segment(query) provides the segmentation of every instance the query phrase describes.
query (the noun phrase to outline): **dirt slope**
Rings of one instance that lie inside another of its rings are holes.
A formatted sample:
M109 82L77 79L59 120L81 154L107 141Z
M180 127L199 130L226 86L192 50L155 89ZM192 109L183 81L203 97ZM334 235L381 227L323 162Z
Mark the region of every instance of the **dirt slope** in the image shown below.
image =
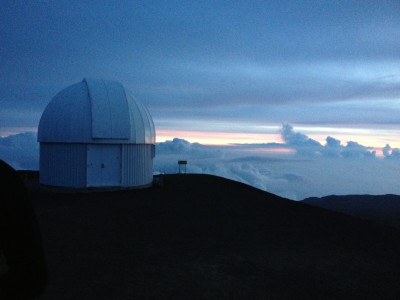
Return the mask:
M400 295L400 234L397 230L281 198L240 183L213 176L203 175L166 175L163 186L146 189L95 193L55 193L32 191L31 195L42 232L49 271L49 280L47 292L41 299L299 299L398 299Z

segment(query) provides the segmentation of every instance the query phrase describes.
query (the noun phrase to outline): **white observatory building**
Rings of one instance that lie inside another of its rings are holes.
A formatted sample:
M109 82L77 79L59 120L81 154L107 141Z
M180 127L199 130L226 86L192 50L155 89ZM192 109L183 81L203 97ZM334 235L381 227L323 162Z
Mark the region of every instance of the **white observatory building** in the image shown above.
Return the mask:
M146 107L135 99L119 82L95 79L84 79L83 81L67 87L56 95L47 106L40 120L38 131L38 142L40 142L40 183L46 185L53 186L79 188L92 187L143 187L151 185L153 178L153 159L155 155L155 131L153 121Z

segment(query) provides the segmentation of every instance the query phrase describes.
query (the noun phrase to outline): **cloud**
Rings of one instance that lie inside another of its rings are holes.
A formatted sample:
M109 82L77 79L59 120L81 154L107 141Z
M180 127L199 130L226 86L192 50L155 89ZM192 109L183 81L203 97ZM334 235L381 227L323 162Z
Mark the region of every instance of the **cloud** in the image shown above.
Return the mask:
M386 145L383 149L382 147L382 152L385 158L388 159L400 159L400 149L398 148L390 148L392 147L388 144L386 144Z
M382 147L382 152L385 157L389 157L390 155L391 148L389 144L385 144L387 145L383 148Z
M371 158L375 157L376 153L376 151L370 151L370 147L366 147L356 142L350 141L348 141L346 146L342 148L342 155L343 157L354 158Z
M312 196L321 196L333 194L400 194L400 187L396 181L400 160L389 160L377 158L375 152L369 148L353 141L348 141L345 146L336 138L327 136L325 146L300 132L295 132L291 125L287 124L282 126L281 134L285 144L240 144L227 146L212 147L177 139L157 144L157 155L155 159L154 168L163 173L178 173L177 161L185 158L188 162L187 169L188 173L200 173L216 175L242 182L281 196L296 200ZM282 152L255 151L255 149L272 149L277 147L294 149L295 153ZM392 149L388 145L386 152L392 157L400 157L400 150Z
M361 159L355 155L348 157L309 156L307 157L287 154L283 157L276 154L261 152L254 152L252 146L246 151L243 146L231 146L227 149L220 149L202 145L204 151L203 155L199 152L195 155L189 152L175 154L171 152L165 154L158 147L158 153L154 162L154 169L163 173L178 173L177 161L182 158L188 161L187 169L188 173L210 174L220 176L248 184L263 190L292 199L297 200L312 196L322 196L334 194L385 194L389 193L400 194L400 189L397 178L400 160L372 159ZM224 156L219 155L225 151Z
M398 49L398 34L400 26L397 1L369 1L367 9L359 9L357 1L346 1L338 5L324 1L317 4L304 1L256 1L250 5L244 1L237 1L227 10L226 4L207 1L151 1L126 1L111 9L109 3L90 4L82 0L72 6L66 1L38 1L26 3L19 1L2 1L0 41L7 40L2 49L2 75L0 83L0 121L3 127L36 127L46 103L61 89L86 77L111 77L122 82L149 105L156 121L167 118L174 120L179 118L202 119L209 123L216 120L227 119L233 123L239 119L262 123L265 119L276 124L285 118L288 122L303 123L330 122L334 124L376 124L384 121L399 124L398 112L383 105L383 101L396 102L400 88ZM347 106L360 101L355 107L358 113Z
M183 139L175 138L171 141L167 141L158 144L157 149L157 153L164 154L171 154L187 156L216 157L221 157L224 153L220 150L212 150L208 147L198 143L191 143Z
M340 140L336 139L332 137L328 136L326 139L326 144L323 151L324 155L328 156L329 157L339 157L341 156L342 148Z
M324 146L300 132L295 132L291 125L282 126L282 135L285 135L285 144L244 144L224 146L208 146L197 143L192 143L178 138L157 144L154 165L154 171L169 174L178 172L178 160L188 160L187 173L211 174L220 176L245 183L266 191L285 197L296 200L312 196L323 196L333 194L400 194L400 186L398 182L398 171L400 167L400 150L387 145L382 149L386 159L375 158L375 153L368 148L356 142L349 142L345 145L333 137L327 137ZM27 132L0 138L0 158L17 169L28 169L37 170L39 166L39 145L36 141L36 133ZM281 149L292 148L297 152L261 151L267 149Z
M391 157L395 158L400 159L400 149L396 148L392 150Z
M290 124L283 124L281 131L282 138L285 142L286 146L295 150L298 156L309 157L323 156L328 157L339 157L356 159L373 158L376 156L376 151L373 151L371 147L364 146L354 141L348 141L346 146L341 145L341 141L329 136L326 139L326 144L322 145L317 141L300 132L295 132L293 128Z
M322 145L317 141L310 138L304 134L298 132L294 132L293 127L289 124L282 124L281 134L283 139L288 147L290 147L294 149L298 155L305 156L311 156L320 155L322 151Z
M0 159L6 162L16 169L35 170L39 170L39 144L37 141L37 137L36 133L30 132L27 132L0 138Z

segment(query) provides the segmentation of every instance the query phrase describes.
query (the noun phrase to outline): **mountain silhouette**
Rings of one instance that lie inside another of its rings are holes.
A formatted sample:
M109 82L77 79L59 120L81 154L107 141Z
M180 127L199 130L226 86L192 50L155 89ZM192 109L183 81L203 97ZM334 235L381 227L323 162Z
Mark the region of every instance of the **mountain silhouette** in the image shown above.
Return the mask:
M386 194L388 195L353 195L339 196L333 195L319 198L315 197L307 198L303 200L304 203L347 214L357 217L373 221L382 224L396 227L396 228L400 229L400 196L398 195Z
M396 229L279 197L241 183L210 175L181 174L159 176L157 186L147 189L112 191L57 191L31 188L30 194L42 233L48 269L48 287L41 299L326 299L397 299L400 295L400 232Z

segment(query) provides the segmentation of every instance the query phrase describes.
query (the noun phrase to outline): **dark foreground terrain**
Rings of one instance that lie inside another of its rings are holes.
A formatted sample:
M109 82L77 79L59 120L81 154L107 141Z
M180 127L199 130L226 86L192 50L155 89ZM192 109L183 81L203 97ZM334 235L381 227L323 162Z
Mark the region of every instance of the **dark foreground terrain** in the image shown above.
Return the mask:
M400 299L400 232L395 229L277 197L245 185L218 177L202 175L166 175L163 186L146 189L108 192L60 193L45 191L30 191L42 234L49 273L48 288L41 299L298 299Z

